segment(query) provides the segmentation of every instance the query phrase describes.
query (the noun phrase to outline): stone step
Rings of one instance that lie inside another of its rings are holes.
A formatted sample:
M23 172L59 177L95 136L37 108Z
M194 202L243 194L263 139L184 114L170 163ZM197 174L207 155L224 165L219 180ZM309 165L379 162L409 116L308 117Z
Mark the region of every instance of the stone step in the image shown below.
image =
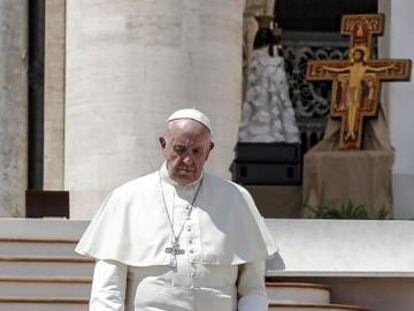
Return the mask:
M26 298L9 296L0 296L0 311L88 311L88 299L82 298L57 298L35 297L30 297Z
M61 238L39 237L32 238L26 237L0 237L0 256L15 256L19 255L34 256L80 256L73 252L79 239L73 238Z
M51 219L39 219L17 218L0 218L0 237L5 238L24 237L35 238L39 237L43 238L62 239L79 239L90 221L84 220Z
M356 306L347 305L333 304L321 304L299 303L287 303L271 302L269 305L269 311L371 311L371 310L364 308Z
M94 264L94 259L80 257L73 252L79 238L89 222L86 221L48 220L8 220L0 219L0 311L86 311L90 290ZM267 283L271 303L269 310L292 311L370 311L363 308L353 306L329 304L329 289L325 286L313 284L279 282L275 283Z
M2 296L25 297L65 298L77 298L82 297L87 298L90 296L91 284L91 278L56 277L17 277L0 277L0 292Z
M271 301L283 303L298 303L329 304L330 300L330 291L328 287L323 285L309 283L289 282L266 282L267 292L268 296Z
M24 276L28 277L45 276L60 276L83 277L91 277L93 274L94 260L89 258L77 257L51 256L0 256L0 275L4 277L9 276Z

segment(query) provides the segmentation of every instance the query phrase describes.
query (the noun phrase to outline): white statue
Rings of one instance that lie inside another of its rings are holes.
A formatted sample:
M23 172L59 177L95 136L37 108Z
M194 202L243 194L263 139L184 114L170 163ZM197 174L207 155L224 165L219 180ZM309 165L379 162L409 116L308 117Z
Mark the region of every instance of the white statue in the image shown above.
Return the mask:
M282 142L295 143L299 142L299 132L296 124L294 111L289 96L289 90L284 67L284 59L275 53L272 57L269 54L269 47L268 46L253 50L248 71L246 97L242 109L242 121L239 130L239 142Z

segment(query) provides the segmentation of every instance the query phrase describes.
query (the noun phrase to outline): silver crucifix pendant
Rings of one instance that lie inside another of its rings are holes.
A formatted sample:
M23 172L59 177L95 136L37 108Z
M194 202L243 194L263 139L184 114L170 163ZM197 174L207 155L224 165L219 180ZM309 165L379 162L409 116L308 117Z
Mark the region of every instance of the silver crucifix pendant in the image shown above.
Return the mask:
M172 246L173 247L167 247L165 250L165 252L171 254L175 256L177 255L181 255L185 253L186 252L182 249L180 249L179 244L178 242L174 242Z

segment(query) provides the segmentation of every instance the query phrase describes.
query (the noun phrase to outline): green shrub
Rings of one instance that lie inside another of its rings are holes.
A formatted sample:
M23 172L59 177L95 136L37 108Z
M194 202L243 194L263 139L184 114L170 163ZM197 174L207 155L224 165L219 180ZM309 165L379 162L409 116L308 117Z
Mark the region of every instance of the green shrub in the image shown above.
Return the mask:
M389 219L389 213L384 206L374 218L370 218L367 208L362 204L355 204L349 200L347 203L343 203L337 208L333 208L325 206L321 206L318 208L313 208L309 206L305 207L311 213L309 218L318 219L379 219L383 220L385 219Z

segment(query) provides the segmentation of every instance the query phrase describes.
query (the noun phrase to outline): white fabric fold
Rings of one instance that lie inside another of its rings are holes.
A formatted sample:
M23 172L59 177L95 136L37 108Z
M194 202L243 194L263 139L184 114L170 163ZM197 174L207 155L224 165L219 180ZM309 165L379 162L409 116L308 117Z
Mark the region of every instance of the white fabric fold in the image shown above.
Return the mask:
M268 300L266 296L266 289L264 283L264 262L249 263L238 266L226 266L222 267L212 266L199 267L197 281L191 290L185 283L177 283L178 279L174 268L170 267L162 268L158 266L132 268L114 261L98 260L95 267L89 310L94 311L142 311L154 308L158 310L172 310L177 308L187 311L200 310L198 311L210 310L214 305L214 310L225 311L268 311ZM234 275L234 271L237 271L237 280ZM190 267L180 267L185 270ZM127 282L127 289L124 288ZM210 286L214 284L219 286Z
M113 261L98 261L95 266L89 306L89 311L124 311L125 307L125 298L127 278L127 266Z
M268 310L268 302L267 293L264 280L265 276L265 264L262 260L262 262L247 263L239 266L239 272L237 284L238 294L238 311L263 311Z
M164 183L165 187L179 187L170 184L166 178L160 178L160 171L136 179L114 190L108 197L100 208L88 227L76 248L77 253L105 260L115 260L128 265L137 266L169 265L171 256L165 252L171 241L171 231L162 201L160 182ZM203 181L193 211L198 219L201 250L194 258L195 262L206 264L239 264L264 260L277 251L271 236L249 193L239 185L210 174L204 172ZM167 172L161 171L164 177Z

